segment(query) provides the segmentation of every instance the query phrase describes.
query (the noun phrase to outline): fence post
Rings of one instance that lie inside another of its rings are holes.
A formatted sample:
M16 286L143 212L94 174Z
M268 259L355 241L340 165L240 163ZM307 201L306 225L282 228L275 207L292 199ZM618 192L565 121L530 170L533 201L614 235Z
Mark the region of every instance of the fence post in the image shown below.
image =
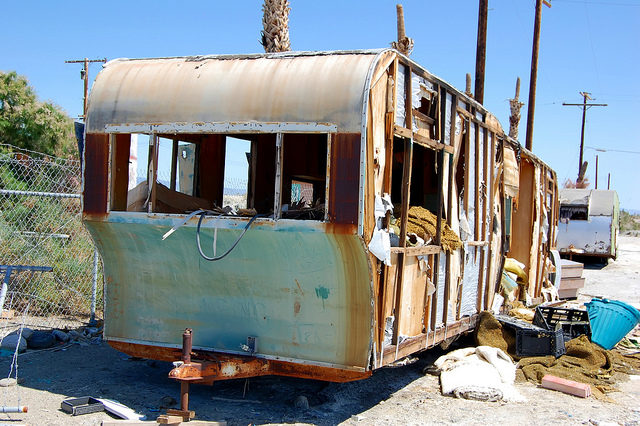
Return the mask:
M92 288L91 309L89 325L94 325L97 323L95 319L96 305L97 290L98 272L98 253L97 249L94 249L93 271Z

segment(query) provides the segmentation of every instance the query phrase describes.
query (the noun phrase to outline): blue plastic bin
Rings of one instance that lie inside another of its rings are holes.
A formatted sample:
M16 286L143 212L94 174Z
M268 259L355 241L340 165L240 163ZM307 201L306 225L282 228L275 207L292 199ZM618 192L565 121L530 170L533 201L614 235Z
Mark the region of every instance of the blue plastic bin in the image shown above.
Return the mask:
M630 332L640 321L640 312L632 306L620 301L594 298L590 302L585 304L589 317L592 332L591 341L608 350L612 348Z

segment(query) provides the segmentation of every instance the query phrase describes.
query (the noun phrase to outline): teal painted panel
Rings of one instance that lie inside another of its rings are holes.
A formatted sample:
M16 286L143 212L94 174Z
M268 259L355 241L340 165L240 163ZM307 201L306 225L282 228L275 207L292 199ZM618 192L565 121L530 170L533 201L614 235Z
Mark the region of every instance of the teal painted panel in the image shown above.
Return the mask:
M277 224L257 224L251 228L233 251L221 261L208 262L198 254L195 239L195 227L190 224L182 227L163 242L162 236L174 222L166 217L140 219L139 215L130 219L114 217L112 222L86 222L102 254L105 273L105 334L107 338L131 339L162 344L181 345L181 333L187 326L194 330L194 346L222 351L241 352L248 336L258 337L258 354L351 366L366 367L371 343L372 323L372 293L367 254L358 236L321 232L322 224L299 221L281 221ZM240 233L235 224L243 222L218 220L217 255L227 250ZM213 229L202 229L202 246L206 254L213 256Z

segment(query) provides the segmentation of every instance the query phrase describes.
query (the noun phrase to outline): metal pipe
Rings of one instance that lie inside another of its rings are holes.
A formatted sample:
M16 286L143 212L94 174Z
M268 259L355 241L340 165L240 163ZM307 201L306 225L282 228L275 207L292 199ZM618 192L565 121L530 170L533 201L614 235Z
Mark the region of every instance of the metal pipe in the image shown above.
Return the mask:
M92 288L92 292L90 318L89 324L93 326L96 322L95 318L96 306L97 291L98 271L98 261L99 263L98 251L94 249L93 271Z
M0 406L0 413L27 413L28 411L28 407L26 406Z
M0 319L1 317L3 312L3 308L5 300L9 282L12 271L12 267L8 266L5 272L5 276L2 282L1 288L0 291Z
M186 364L191 364L192 338L192 329L186 328L183 334L182 355L182 361ZM188 407L189 401L189 382L183 380L180 381L181 387L180 391L181 393L181 410L185 412L189 411Z
M79 198L82 196L79 194L60 193L46 192L28 191L14 190L10 190L2 189L0 191L0 195L13 195L36 196L48 197L61 198Z
M183 334L182 355L182 361L186 364L191 363L192 339L192 329L186 328Z

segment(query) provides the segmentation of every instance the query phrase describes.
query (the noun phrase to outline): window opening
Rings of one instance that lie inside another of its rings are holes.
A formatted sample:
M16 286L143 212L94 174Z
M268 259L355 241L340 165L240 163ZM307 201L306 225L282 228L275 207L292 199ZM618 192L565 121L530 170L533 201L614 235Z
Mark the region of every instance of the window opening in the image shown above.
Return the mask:
M588 206L560 206L560 220L566 223L570 220L588 220Z
M438 186L437 167L439 166L436 159L438 154L435 150L426 148L418 144L414 144L410 191L410 206L419 206L425 208L433 213L437 213L438 201Z
M281 217L289 219L310 220L323 220L325 216L327 169L327 153L328 139L326 134L284 134L282 140L281 189Z
M249 179L249 170L251 154L251 141L240 139L235 137L227 136L226 140L224 170L223 206L230 206L236 209L246 209L248 205Z

